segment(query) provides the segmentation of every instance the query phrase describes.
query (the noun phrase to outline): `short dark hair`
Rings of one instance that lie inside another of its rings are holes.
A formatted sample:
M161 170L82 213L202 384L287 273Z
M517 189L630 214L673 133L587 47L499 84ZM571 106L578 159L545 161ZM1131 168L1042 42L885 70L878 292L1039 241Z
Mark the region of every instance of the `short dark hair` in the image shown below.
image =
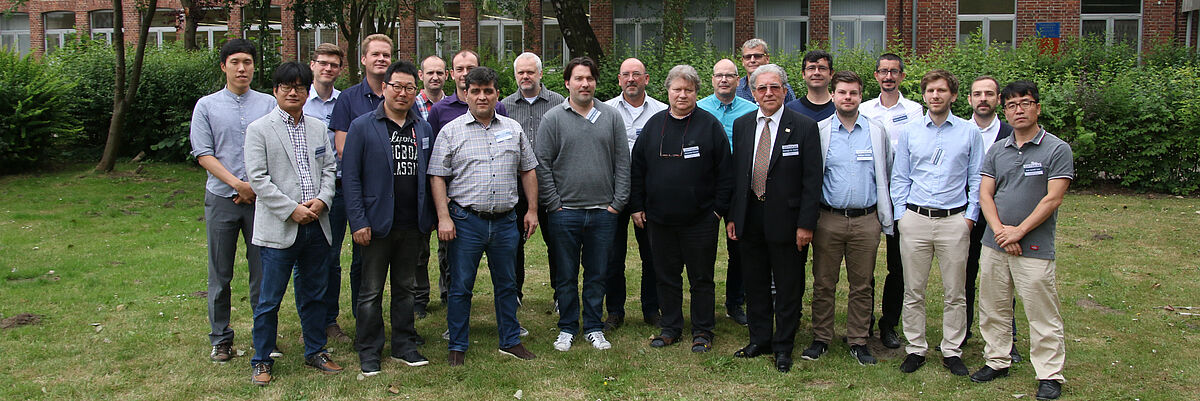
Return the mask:
M824 59L828 62L830 70L833 66L832 56L828 52L821 50L813 50L806 53L803 58L802 63L802 67L806 66L808 62L809 63L817 63L819 60Z
M975 82L977 82L985 80L989 80L993 82L999 90L1000 86L1000 85L999 81L995 78L989 75L983 75L976 77L972 82L972 87Z
M247 53L253 58L257 58L257 52L253 43L248 40L240 38L236 38L228 41L222 46L219 53L220 59L220 64L225 64L229 56L238 53Z
M404 74L408 74L412 76L415 81L419 80L419 75L418 70L415 65L408 61L403 60L392 63L385 72L385 80L391 81L393 74L398 72Z
M835 73L832 78L830 89L835 89L838 83L849 83L858 84L861 93L863 86L863 82L859 75L853 71L849 70L843 70Z
M564 82L569 82L573 71L576 67L581 65L587 67L594 78L598 79L599 75L599 69L595 61L589 57L583 56L571 59L563 71Z
M885 53L878 58L876 65L876 69L879 69L880 62L884 60L895 61L899 62L899 68L901 72L904 72L904 64L903 60L899 55L892 53Z
M306 88L312 84L313 80L313 74L308 65L302 64L297 61L290 61L281 64L275 70L273 74L273 86L276 87L287 84L289 85L298 83Z
M491 85L495 87L498 80L498 75L495 70L484 66L480 66L470 70L464 78L464 85L468 90L473 85L478 86Z
M1028 95L1032 97L1035 102L1040 102L1040 98L1037 84L1029 80L1017 80L1005 86L1001 91L1000 97L1001 101L1001 105L1009 99Z
M920 82L921 93L925 91L928 83L942 79L946 80L951 94L958 94L959 84L957 78L951 73L943 69L934 69L925 73Z

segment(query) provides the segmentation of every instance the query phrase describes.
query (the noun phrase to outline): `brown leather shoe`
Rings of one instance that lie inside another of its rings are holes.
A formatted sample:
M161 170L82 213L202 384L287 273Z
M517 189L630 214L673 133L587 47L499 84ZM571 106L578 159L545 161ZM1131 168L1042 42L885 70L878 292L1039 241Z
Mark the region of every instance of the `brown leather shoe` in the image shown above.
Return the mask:
M536 355L526 349L521 343L509 348L502 348L498 350L502 354L512 356L519 359L524 360L532 360L537 358Z
M341 372L344 369L332 361L329 354L325 352L323 352L305 360L305 365L315 368L326 374L336 374Z
M225 341L213 346L210 355L210 359L215 362L228 362L232 357L232 343L229 341Z
M251 378L252 384L260 386L265 386L269 384L272 379L272 365L264 363L254 363L252 366L252 376Z
M453 351L449 351L448 362L449 366L462 366L465 362L465 353L462 351L455 351L451 350Z
M326 334L328 339L333 340L340 341L338 342L348 343L352 341L351 339L342 329L336 322L326 328Z

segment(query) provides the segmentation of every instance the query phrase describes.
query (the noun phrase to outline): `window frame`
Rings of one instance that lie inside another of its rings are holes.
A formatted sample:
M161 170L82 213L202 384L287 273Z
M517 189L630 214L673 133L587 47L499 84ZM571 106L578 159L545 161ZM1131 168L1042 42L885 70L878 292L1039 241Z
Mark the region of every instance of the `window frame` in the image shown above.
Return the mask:
M517 52L510 56L514 58L524 50L524 33L525 27L524 21L507 16L495 15L481 15L478 20L476 33L481 52L483 43L482 36L485 27L496 29L496 49L491 49L498 60L508 60L506 45L505 28L516 26L520 28L521 32L519 36L516 40L519 44Z
M1118 20L1136 20L1138 27L1133 47L1136 52L1140 54L1142 49L1142 38L1144 31L1144 22L1142 13L1133 14L1129 13L1107 13L1105 14L1081 14L1080 19L1079 35L1083 37L1084 22L1089 21L1105 21L1105 45L1110 46L1115 45L1115 22Z
M68 40L77 36L77 31L74 20L76 12L72 11L48 11L41 13L43 30L43 50L44 54L49 54L58 49L65 46ZM54 14L70 14L72 23L71 28L65 28L47 29L47 19ZM57 39L57 45L52 48L50 45L52 39Z
M804 27L803 32L804 41L800 44L802 48L795 50L800 53L807 51L809 42L811 38L812 25L811 18L811 3L809 4L808 15L800 15L778 16L764 18L759 16L758 11L759 5L757 0L755 3L755 21L754 26L756 38L760 38L766 41L772 53L787 54L793 50L782 47L786 37L790 36L786 29L788 23L802 23ZM759 24L768 24L775 23L777 32L776 37L772 38L768 38L759 29ZM740 51L741 44L735 44L735 50Z
M451 61L446 58L453 56L453 50L448 54L443 53L443 47L445 32L447 27L454 27L459 36L458 41L461 47L461 42L462 33L460 21L456 19L438 20L428 20L423 19L418 20L416 37L418 50L422 58L432 55L436 55L445 61L449 69ZM427 54L420 51L421 37L421 28L433 28L436 34L434 40L434 52Z
M30 14L22 12L5 13L4 17L11 18L15 20L22 19L26 22L26 29L12 29L0 30L0 51L12 51L13 48L3 47L3 39L6 38L10 39L14 45L17 54L23 57L32 51L32 41L29 18ZM21 47L22 43L21 38L25 39L24 43L25 47ZM23 18L17 17L22 15Z

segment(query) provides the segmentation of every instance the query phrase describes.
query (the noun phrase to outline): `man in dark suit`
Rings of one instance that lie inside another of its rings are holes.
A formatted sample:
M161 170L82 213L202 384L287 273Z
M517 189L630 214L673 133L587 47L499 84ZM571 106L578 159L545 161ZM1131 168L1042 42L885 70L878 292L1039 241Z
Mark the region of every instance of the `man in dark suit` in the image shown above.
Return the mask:
M822 181L820 146L817 124L814 120L782 107L787 81L787 73L775 63L756 68L748 79L760 109L736 119L733 128L733 151L736 179L726 231L730 239L741 241L750 338L749 344L735 353L735 357L750 358L774 351L776 369L782 372L790 372L795 334L798 328L804 284L804 266L807 252L817 220ZM775 287L774 300L771 294L772 280Z

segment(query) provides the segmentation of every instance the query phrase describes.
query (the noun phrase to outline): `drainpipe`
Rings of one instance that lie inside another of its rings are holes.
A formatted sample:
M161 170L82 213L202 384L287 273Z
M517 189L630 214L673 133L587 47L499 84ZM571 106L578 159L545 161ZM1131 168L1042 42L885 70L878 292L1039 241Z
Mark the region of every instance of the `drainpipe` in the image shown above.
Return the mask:
M918 15L918 0L912 0L913 7L912 14L912 50L915 55L917 51Z

